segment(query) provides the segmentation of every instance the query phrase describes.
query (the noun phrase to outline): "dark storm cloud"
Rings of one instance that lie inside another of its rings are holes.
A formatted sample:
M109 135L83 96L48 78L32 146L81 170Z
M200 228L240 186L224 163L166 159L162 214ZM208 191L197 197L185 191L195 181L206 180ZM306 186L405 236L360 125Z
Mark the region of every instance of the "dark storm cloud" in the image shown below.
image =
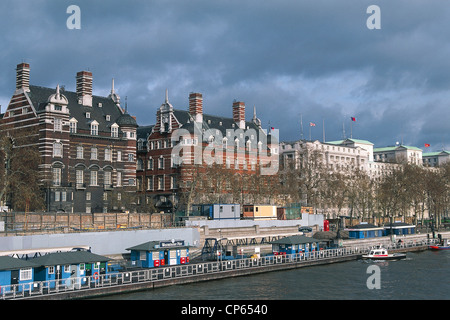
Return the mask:
M189 91L203 92L205 113L231 116L232 99L246 101L247 118L251 118L254 105L264 125L279 127L282 140L292 140L300 138L300 114L303 118L304 137L309 138L308 122L316 122L316 127L311 132L313 138L322 139L324 121L327 140L342 139L344 123L346 135L350 134L350 116L356 116L357 122L352 124L353 137L370 140L378 146L393 144L403 137L404 142L422 147L425 142L436 146L449 145L448 120L450 32L450 8L445 1L309 1L253 1L155 0L147 1L2 1L4 9L0 14L0 66L2 73L0 80L0 103L5 106L14 89L15 65L23 60L31 63L31 83L45 86L65 85L68 90L75 90L75 73L88 68L94 75L94 94L108 95L112 76L122 100L127 96L129 109L142 125L153 123L156 109L163 101L165 89L169 90L170 101L177 108L187 108ZM381 9L381 30L370 30L366 27L367 7L376 3ZM67 6L77 4L81 10L81 30L66 29Z

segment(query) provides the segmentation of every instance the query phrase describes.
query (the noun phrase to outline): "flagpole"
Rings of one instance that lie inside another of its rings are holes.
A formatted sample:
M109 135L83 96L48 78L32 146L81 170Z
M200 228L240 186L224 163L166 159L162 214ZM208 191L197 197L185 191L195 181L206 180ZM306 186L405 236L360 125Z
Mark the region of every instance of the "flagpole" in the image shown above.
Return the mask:
M323 121L323 143L325 143L325 129L324 118Z
M300 118L301 132L301 140L303 140L303 127L302 118L302 114L300 114L301 120Z

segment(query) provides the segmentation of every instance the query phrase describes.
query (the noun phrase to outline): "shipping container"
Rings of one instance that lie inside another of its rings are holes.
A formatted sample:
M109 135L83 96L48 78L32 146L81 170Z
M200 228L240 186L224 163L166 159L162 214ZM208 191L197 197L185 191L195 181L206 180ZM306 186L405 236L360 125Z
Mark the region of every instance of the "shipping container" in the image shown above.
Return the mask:
M243 215L242 215L244 219L265 220L276 220L277 218L277 208L276 206L268 205L244 205L243 208Z

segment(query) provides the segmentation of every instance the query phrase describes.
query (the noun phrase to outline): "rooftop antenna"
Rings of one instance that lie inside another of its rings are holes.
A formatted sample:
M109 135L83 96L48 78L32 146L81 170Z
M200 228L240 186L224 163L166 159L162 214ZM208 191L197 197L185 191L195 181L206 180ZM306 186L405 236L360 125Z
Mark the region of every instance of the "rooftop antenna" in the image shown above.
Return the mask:
M347 139L346 138L345 131L345 126L343 121L342 127L343 125L342 129L343 127L343 140Z
M125 96L125 112L123 113L127 113L127 96Z
M303 125L302 118L302 114L300 114L300 119L301 133L301 140L303 140Z

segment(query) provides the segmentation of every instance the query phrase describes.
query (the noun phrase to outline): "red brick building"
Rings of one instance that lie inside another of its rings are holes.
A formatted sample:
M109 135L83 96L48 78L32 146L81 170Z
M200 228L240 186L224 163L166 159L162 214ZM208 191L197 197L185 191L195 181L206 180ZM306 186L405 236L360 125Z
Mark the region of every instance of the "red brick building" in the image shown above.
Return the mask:
M267 133L261 127L261 121L257 118L255 109L252 121L245 121L245 102L234 101L232 105L232 118L211 115L203 113L203 98L201 93L190 93L189 98L189 107L185 110L174 109L169 101L167 91L165 100L157 110L155 124L138 128L137 175L137 187L141 196L138 202L142 204L152 203L159 210L169 212L189 206L186 202L186 194L194 191L193 184L200 173L206 174L206 185L213 180L213 176L220 171L222 175L221 186L214 186L216 192L219 196L218 201L224 201L226 197L221 195L232 193L232 175L237 174L243 177L276 174L278 167L278 137ZM210 185L211 190L204 193L213 192Z
M135 119L121 107L120 98L114 89L114 79L110 94L105 97L92 95L92 73L86 70L76 73L76 92L67 91L60 87L52 88L30 85L30 66L26 63L17 64L16 89L6 110L0 120L0 130L20 130L24 128L35 128L35 135L30 138L29 147L37 147L43 160L39 167L47 211L82 212L98 212L122 209L129 205L123 199L130 199L126 195L136 190L136 130L138 126Z

